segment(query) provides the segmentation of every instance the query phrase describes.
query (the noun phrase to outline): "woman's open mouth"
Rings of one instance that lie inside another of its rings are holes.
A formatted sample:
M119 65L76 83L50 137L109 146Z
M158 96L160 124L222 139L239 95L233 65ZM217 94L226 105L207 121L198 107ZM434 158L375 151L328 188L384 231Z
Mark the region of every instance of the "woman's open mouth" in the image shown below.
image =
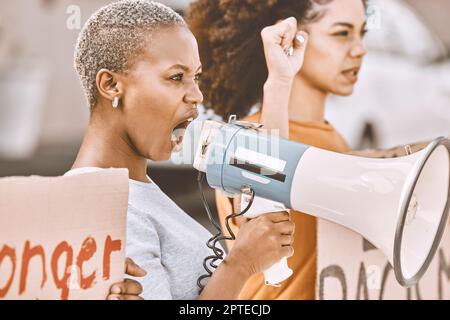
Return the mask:
M360 67L353 67L355 68L348 69L342 72L343 76L351 83L353 84L357 82L358 78L359 70L360 72Z
M191 117L181 122L177 125L175 127L172 132L172 138L171 136L172 146L172 150L173 152L177 152L181 151L182 147L183 138L186 131L186 129L189 125L195 118Z

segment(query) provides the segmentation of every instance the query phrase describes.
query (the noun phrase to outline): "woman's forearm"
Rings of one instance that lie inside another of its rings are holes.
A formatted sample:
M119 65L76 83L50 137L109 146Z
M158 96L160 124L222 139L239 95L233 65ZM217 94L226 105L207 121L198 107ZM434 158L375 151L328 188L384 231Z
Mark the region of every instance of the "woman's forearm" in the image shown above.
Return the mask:
M244 266L244 262L236 261L228 255L215 271L199 297L199 300L233 300L237 299L245 283L251 275Z
M394 158L407 155L407 153L404 145L396 147L389 149L374 149L360 150L352 151L348 154L352 155L371 158ZM409 145L412 153L418 152L426 147L431 141L429 142L425 142L417 143Z
M289 139L289 116L288 109L292 86L292 81L284 81L269 78L264 85L264 91L260 122L264 125L264 128L271 130L275 129L279 131L280 138ZM273 134L270 130L267 134Z

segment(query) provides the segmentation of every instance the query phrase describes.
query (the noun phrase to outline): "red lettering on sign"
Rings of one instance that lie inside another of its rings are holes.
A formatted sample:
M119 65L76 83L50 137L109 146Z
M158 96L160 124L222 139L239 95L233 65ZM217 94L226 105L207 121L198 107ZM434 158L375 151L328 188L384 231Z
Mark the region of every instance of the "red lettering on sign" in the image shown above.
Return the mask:
M73 257L73 251L71 246L65 241L57 246L54 251L52 256L51 263L51 268L55 284L58 289L61 289L61 300L67 300L69 295L68 280L70 275L68 267L72 265ZM58 263L59 259L63 253L66 253L66 261L62 278L59 278L58 267Z
M107 281L110 277L110 263L111 253L114 251L120 251L121 249L121 244L122 244L121 240L115 240L113 241L109 235L106 239L105 243L103 261L103 279Z
M5 245L0 252L0 266L5 257L9 257L11 261L12 265L12 271L10 277L7 282L5 286L5 287L0 289L0 298L5 297L8 292L8 291L12 284L14 277L16 266L16 254L14 249L10 247Z
M100 268L103 269L103 278L105 281L110 279L111 271L111 257L112 253L122 250L122 240L113 240L109 234L105 240L103 253L97 253L104 258L101 265L94 264L94 271L88 275L83 274L83 267L84 269L90 260L93 265L92 261L97 251L97 241L92 237L87 237L83 242L74 262L74 256L73 247L66 241L59 242L53 251L43 244L32 246L30 240L26 240L23 249L20 262L16 261L20 253L16 253L16 249L5 244L0 244L0 267L6 263L8 259L11 261L12 269L11 274L6 277L5 272L0 275L3 282L7 278L7 281L3 288L0 288L0 298L7 297L11 289L15 282L17 265L21 266L19 271L18 269L19 295L24 295L27 290L27 282L32 281L40 281L40 288L43 289L49 285L55 285L57 289L61 290L60 298L66 300L69 298L70 290L75 288L71 288L69 283L73 280L79 280L77 289L85 290L93 287ZM42 276L38 279L33 278L29 275L30 263L35 256L39 257L42 264ZM79 278L72 278L72 273L75 267L77 267ZM53 281L47 281L47 272L51 272ZM51 253L50 266L50 270L47 269L46 259L48 260Z
M87 277L83 277L83 263L91 258L95 253L97 248L95 239L89 237L84 240L81 248L77 258L77 265L80 271L80 288L85 289L92 287L93 282L96 276L96 272L95 271Z
M28 271L29 263L32 258L37 255L41 256L42 266L42 275L41 288L43 288L47 278L45 266L45 253L43 247L39 245L30 248L30 240L26 240L22 256L21 272L20 277L19 294L21 294L25 291L26 287L26 282Z

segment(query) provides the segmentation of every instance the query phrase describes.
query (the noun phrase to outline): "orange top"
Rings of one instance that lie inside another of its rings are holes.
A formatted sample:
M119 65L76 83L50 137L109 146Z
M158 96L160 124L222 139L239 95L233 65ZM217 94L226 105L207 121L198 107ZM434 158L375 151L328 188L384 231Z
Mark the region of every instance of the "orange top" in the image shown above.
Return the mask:
M288 265L294 272L293 276L282 283L280 287L266 286L264 283L264 276L262 273L252 276L245 285L240 295L240 299L273 300L273 299L290 300L311 300L315 299L316 268L316 218L299 212L293 212L292 216L292 220L295 224L295 231L293 247L295 252L293 256L288 259ZM299 142L324 149L337 152L349 152L350 148L341 135L329 123L311 122L298 122L290 121L289 128L290 140ZM231 201L216 191L216 201L220 222L221 220L223 230L226 230L225 225L225 217L232 213L233 209ZM254 115L246 118L246 120L259 123L260 113ZM230 221L230 225L234 233L237 233L238 227ZM232 242L226 243L230 249Z

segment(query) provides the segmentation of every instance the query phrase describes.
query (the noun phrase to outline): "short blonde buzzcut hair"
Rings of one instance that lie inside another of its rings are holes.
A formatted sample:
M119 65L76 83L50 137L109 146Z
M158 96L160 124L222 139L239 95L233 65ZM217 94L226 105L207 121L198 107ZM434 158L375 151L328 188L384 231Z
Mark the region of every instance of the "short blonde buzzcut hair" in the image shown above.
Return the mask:
M79 35L74 54L74 63L91 110L96 103L98 92L96 84L97 73L102 69L107 69L113 72L126 72L131 66L136 57L142 53L149 40L149 32L155 31L158 27L175 25L186 26L184 19L172 9L157 2L145 0L121 0L110 4L100 9L89 18Z

